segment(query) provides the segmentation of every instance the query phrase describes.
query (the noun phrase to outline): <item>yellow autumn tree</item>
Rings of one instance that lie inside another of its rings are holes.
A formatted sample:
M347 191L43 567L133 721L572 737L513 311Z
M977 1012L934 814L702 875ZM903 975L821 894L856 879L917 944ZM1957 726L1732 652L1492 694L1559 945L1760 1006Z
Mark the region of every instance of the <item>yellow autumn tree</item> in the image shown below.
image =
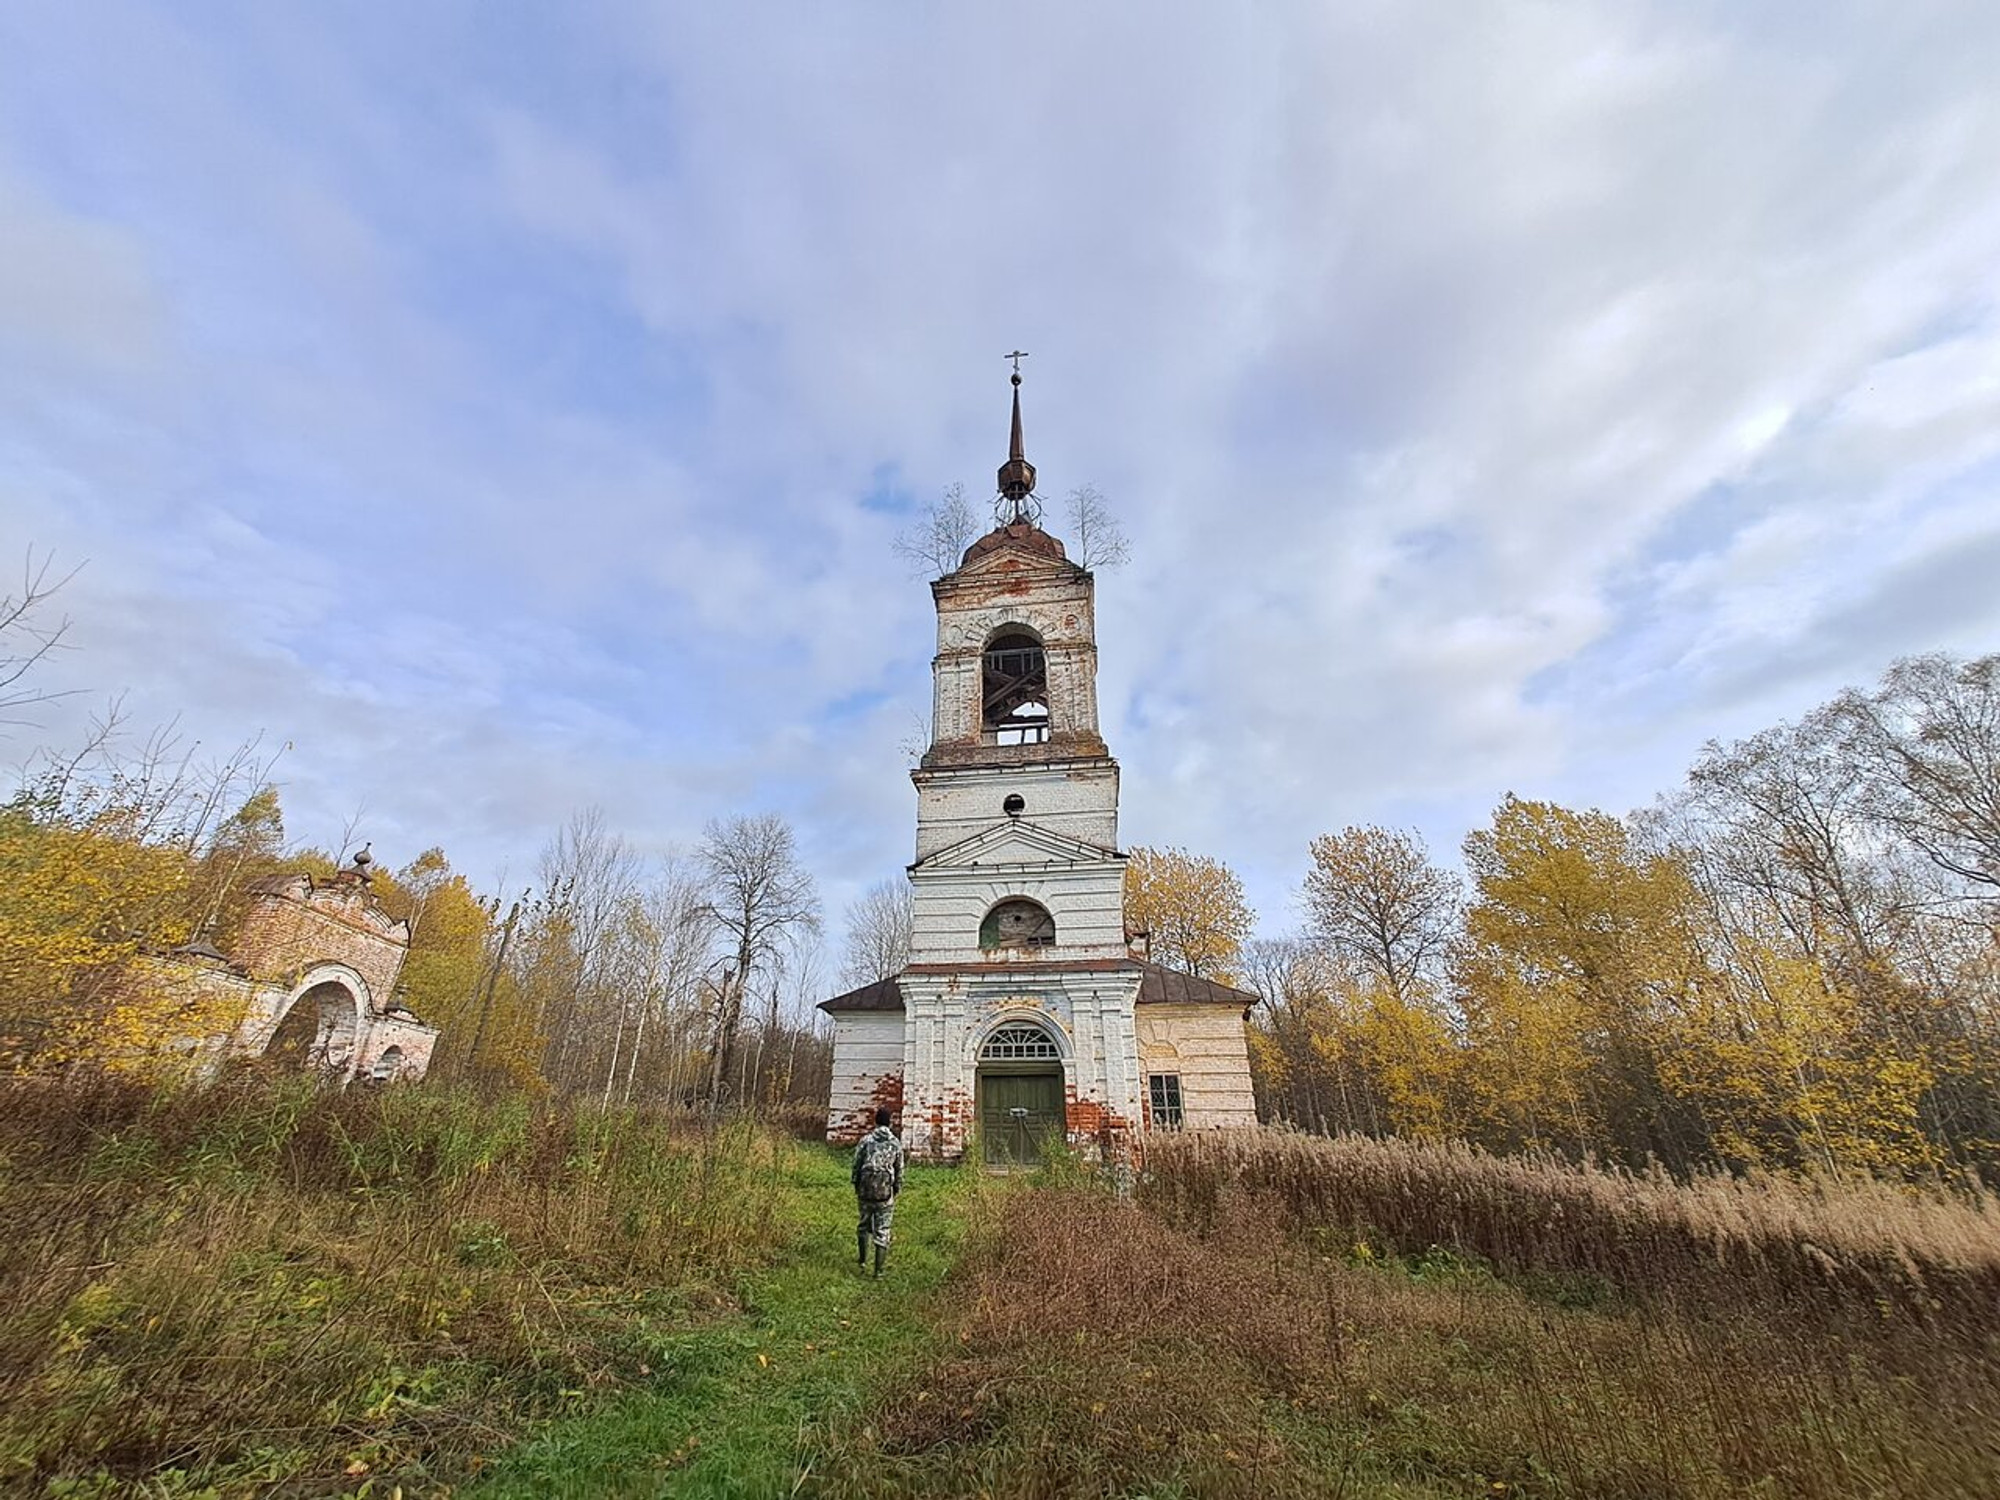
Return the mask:
M211 822L231 782L195 784L122 773L86 778L71 763L29 783L0 813L0 1065L16 1069L82 1064L118 1071L148 1071L181 1065L201 1055L240 1021L241 995L161 956L212 929L233 908L246 881L274 857L274 831L282 826L275 791L259 787L230 816Z
M1438 1006L1398 996L1380 984L1369 985L1352 1029L1356 1046L1384 1106L1393 1133L1410 1139L1439 1140L1464 1134L1464 1123L1457 1102L1464 1058L1451 1027Z
M1178 848L1135 846L1129 852L1124 888L1125 920L1129 931L1150 933L1149 954L1154 961L1199 977L1228 982L1255 922L1239 879L1223 862Z
M1417 1002L1432 992L1458 921L1460 890L1457 878L1434 865L1418 835L1365 825L1314 838L1309 847L1312 864L1305 881L1304 904L1312 917L1315 939L1352 969L1370 976L1398 1001Z
M170 944L187 940L189 923L163 921L189 886L189 869L176 851L145 845L99 828L42 823L17 806L0 813L0 1063L10 1068L51 1065L90 1056L128 1057L151 1042L149 1006L118 1003L109 981L120 966L137 958L151 942Z
M411 922L412 936L397 995L403 1004L442 1031L434 1067L443 1075L468 1076L474 1073L517 1087L535 1089L543 1086L539 1066L545 1043L521 989L497 968L497 947L502 931L493 902L477 896L466 877L452 869L442 849L431 848L393 875L377 875L374 894L388 912Z
M1705 971L1691 921L1694 894L1686 871L1673 857L1638 850L1624 821L1594 810L1581 812L1509 795L1495 812L1492 826L1467 837L1464 854L1477 896L1466 915L1466 944L1455 967L1473 1061L1467 1079L1500 1141L1609 1152L1630 1159L1680 1156L1681 1140L1665 1127L1655 1053L1655 1022L1662 1013L1680 1008Z
M1658 1064L1662 1087L1695 1110L1706 1131L1706 1150L1734 1164L1836 1171L1908 1172L1932 1169L1943 1160L1938 1143L1926 1133L1922 1108L1940 1070L1930 1051L1877 1025L1873 1001L1885 986L1878 977L1866 999L1844 983L1841 970L1785 926L1774 911L1741 898L1717 916L1711 936L1717 971L1659 1023Z

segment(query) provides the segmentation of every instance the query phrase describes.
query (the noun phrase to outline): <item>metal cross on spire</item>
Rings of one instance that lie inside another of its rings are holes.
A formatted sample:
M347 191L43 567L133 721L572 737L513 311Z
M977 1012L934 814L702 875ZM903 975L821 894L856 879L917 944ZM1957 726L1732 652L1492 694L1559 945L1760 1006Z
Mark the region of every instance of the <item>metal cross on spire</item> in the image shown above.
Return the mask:
M1025 459L1020 404L1020 388L1022 381L1018 360L1029 357L1027 351L1016 350L1004 357L1013 362L1013 373L1009 379L1013 388L1012 421L1009 458L998 471L998 486L1003 505L998 508L1002 524L1034 523L1040 510L1031 499L1036 479L1035 468Z

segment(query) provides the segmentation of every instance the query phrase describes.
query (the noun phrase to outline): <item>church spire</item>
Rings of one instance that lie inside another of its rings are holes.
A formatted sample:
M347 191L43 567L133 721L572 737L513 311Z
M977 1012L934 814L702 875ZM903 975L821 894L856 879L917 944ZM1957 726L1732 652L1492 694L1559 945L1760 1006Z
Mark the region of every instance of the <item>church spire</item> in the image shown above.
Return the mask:
M1020 400L1021 378L1018 361L1028 355L1018 350L1007 356L1015 364L1011 380L1013 391L1009 459L998 470L998 486L1001 497L1011 504L1011 515L1006 518L1007 525L1030 520L1026 505L1036 483L1036 468L1025 459Z

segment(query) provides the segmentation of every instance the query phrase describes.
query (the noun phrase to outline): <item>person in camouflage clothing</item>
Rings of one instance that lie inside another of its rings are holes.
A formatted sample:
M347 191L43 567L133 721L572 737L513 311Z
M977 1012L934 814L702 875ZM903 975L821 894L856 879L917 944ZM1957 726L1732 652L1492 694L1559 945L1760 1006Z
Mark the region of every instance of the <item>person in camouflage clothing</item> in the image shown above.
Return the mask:
M890 1237L895 1198L901 1188L904 1160L902 1148L890 1125L890 1111L879 1107L875 1113L875 1128L856 1147L851 1175L859 1210L857 1237L858 1262L866 1267L871 1240L874 1247L874 1276L882 1276Z

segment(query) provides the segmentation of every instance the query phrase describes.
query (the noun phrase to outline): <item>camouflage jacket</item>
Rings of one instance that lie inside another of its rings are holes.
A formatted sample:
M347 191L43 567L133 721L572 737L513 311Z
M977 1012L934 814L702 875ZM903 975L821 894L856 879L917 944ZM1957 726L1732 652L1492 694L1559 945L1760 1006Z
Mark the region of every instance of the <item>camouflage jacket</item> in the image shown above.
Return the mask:
M904 1158L902 1148L894 1133L887 1126L877 1126L856 1146L851 1173L851 1181L858 1196L861 1192L864 1168L875 1161L892 1175L891 1197L899 1193L902 1185Z

